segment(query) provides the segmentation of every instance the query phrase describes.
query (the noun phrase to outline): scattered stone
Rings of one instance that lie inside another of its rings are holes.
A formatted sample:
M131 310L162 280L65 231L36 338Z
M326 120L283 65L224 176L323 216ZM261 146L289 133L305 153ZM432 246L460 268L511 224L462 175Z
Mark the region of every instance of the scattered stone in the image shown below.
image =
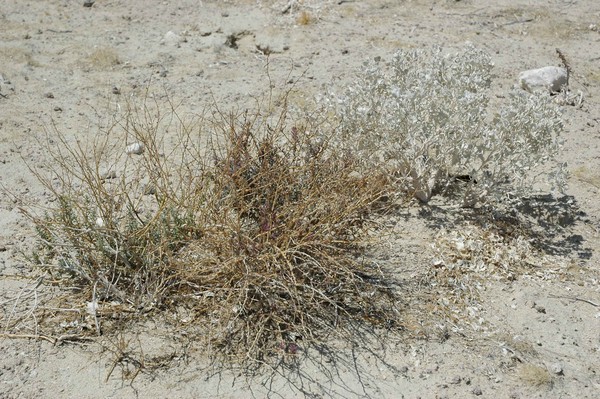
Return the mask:
M456 377L453 377L449 383L452 384L460 384L462 380L463 379L459 376L454 376Z
M57 106L56 106L52 109L57 112L61 112L63 111L61 107Z
M199 29L199 34L201 37L205 37L209 36L213 33L213 29L206 27L202 27L200 28Z
M114 170L110 170L106 172L105 172L100 175L100 179L105 180L117 178L117 175L115 171Z
M116 95L120 95L121 93L120 89L116 86L115 85L112 89L112 93Z
M256 34L255 39L256 48L264 54L282 53L289 50L289 46L285 39L279 31L275 30L268 30L270 31L259 32Z
M533 92L541 90L545 90L556 93L561 91L562 88L568 84L568 73L565 68L553 66L548 66L542 68L524 71L519 76L519 83L522 88L530 92Z
M536 310L539 313L546 313L546 310L544 306L540 305L535 302L530 302L528 301L531 308Z
M475 387L474 389L473 387L472 393L476 396L480 396L482 395L482 391L481 388L477 387Z
M554 374L560 376L564 375L564 371L562 365L559 363L555 363L550 366L550 371Z
M14 87L11 82L11 81L7 79L2 75L0 73L0 97L4 98L8 98L9 97L5 94L1 93L3 91L9 91L14 93L15 91Z
M126 154L132 154L139 155L143 153L145 149L145 147L143 143L137 142L127 146L125 150Z
M83 6L88 8L93 6L93 5L95 2L95 0L84 0L83 2Z
M233 49L237 49L238 47L237 42L239 39L239 37L235 34L232 34L228 35L225 42L225 46L226 46Z
M186 38L172 31L168 31L164 36L162 42L161 40L161 44L165 44L167 45L179 47L180 43L184 43L188 41L187 40Z
M590 24L589 26L589 30L596 32L599 30L598 25L596 24Z
M225 41L223 44L228 47L236 50L240 47L238 42L247 36L251 35L253 34L249 31L245 30L243 30L239 31L233 32L227 35L226 36Z
M538 313L542 313L545 314L546 312L546 310L544 306L540 305L535 304L537 305L535 305L535 309Z
M44 97L51 99L54 99L55 98L52 92L48 92L44 94Z

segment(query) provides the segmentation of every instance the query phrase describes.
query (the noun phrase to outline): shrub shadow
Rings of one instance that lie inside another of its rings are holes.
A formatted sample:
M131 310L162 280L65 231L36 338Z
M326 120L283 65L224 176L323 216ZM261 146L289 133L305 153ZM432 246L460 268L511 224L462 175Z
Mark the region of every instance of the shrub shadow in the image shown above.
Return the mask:
M433 229L455 229L466 223L474 224L486 229L490 229L505 237L514 237L520 235L531 239L531 244L537 249L547 254L555 256L571 256L576 255L578 259L586 260L591 258L593 249L586 246L584 237L576 231L579 225L589 223L586 213L581 210L575 198L570 196L555 197L551 195L537 195L521 199L512 204L500 204L496 206L486 206L479 208L460 208L449 206L443 203L432 203L420 206L418 214L427 221L427 225Z

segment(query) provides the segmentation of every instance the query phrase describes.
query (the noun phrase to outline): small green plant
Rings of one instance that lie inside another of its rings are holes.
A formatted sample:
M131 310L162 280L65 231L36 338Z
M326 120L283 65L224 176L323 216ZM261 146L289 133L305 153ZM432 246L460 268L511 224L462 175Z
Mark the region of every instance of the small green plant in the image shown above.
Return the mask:
M406 192L426 203L436 192L449 193L455 192L458 185L464 186L458 193L459 202L465 206L471 206L484 201L531 193L532 185L541 174L548 174L555 188L563 189L564 177L559 164L549 174L541 166L554 160L559 150L561 126L558 111L547 99L522 93L511 93L506 104L494 104L493 111L490 102L491 71L493 66L487 54L470 46L463 51L452 55L443 55L440 47L430 51L421 50L399 51L389 63L371 63L341 97L330 98L329 104L340 119L339 144L357 156L365 169L384 166L397 181L400 191Z

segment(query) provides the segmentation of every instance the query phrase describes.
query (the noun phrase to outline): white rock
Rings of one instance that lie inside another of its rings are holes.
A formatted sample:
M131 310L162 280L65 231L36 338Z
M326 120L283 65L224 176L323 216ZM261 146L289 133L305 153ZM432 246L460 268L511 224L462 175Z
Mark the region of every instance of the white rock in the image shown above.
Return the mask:
M134 154L139 155L143 153L145 149L144 144L139 142L138 142L128 145L125 150L126 154Z
M105 226L104 219L103 221L102 217L98 217L95 222L96 226L100 228L103 228Z
M162 42L160 43L175 46L179 46L180 43L188 41L186 39L186 38L172 31L168 31L164 36Z
M98 308L98 304L97 300L93 300L95 301L87 302L87 310L88 314L95 315L96 315L97 310Z
M524 71L519 76L519 82L521 87L529 92L533 92L539 90L548 90L551 92L560 92L562 87L568 84L567 75L567 71L565 68L552 66L548 66L542 68Z
M564 374L562 365L559 363L555 363L550 366L550 371L553 373L557 375L562 375Z

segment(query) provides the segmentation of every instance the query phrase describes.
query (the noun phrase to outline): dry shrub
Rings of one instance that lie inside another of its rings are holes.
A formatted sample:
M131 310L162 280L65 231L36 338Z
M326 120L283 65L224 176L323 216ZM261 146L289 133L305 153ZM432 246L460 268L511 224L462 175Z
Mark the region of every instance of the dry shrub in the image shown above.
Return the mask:
M100 68L111 68L122 63L117 52L112 48L106 47L102 47L96 49L89 55L88 60L93 66Z
M308 25L313 21L313 17L306 11L302 11L298 17L297 20L298 25Z
M552 376L549 371L545 368L531 363L528 363L521 366L519 370L519 376L521 380L534 387L550 386L552 383Z
M109 329L105 316L117 304L126 306L131 314L142 318L152 311L192 310L195 329L199 328L212 354L225 355L227 360L248 365L262 364L273 354L293 354L334 337L345 337L354 342L360 327L388 327L398 319L394 309L397 298L383 271L361 259L369 213L386 195L387 181L375 171L370 174L357 175L355 159L329 145L326 125L307 118L290 118L285 100L277 113L263 112L261 108L240 113L223 113L216 109L185 121L171 102L151 101L150 96L141 104L130 104L125 113L117 115L89 146L80 142L73 144L58 133L58 142L46 144L56 166L50 176L35 172L54 198L45 212L27 211L36 226L43 245L34 258L55 280L78 287L102 328ZM124 153L125 147L135 142L145 151L138 155Z

